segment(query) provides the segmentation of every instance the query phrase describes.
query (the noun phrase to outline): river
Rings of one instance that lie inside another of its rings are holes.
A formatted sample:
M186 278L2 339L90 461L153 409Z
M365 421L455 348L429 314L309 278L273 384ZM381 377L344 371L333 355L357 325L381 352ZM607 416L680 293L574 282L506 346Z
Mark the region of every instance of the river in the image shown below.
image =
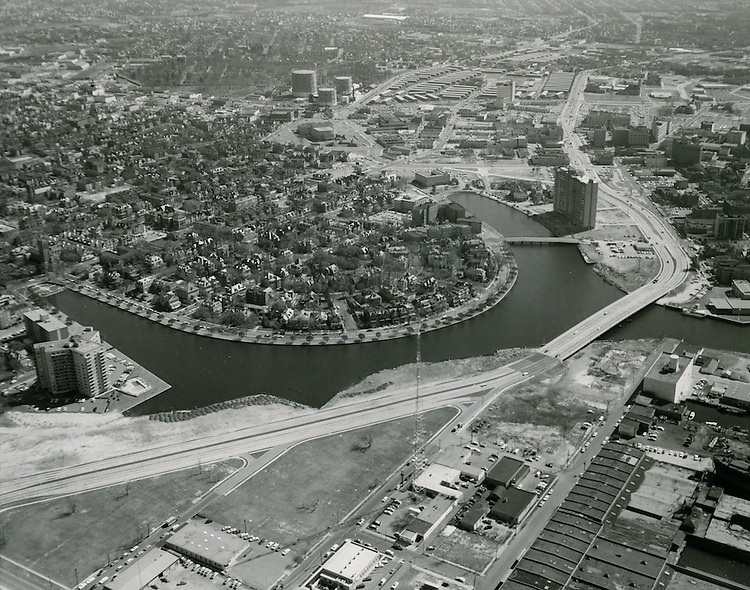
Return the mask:
M340 390L375 372L414 361L416 350L415 337L373 343L321 346L282 346L240 343L212 339L174 330L70 291L52 296L51 302L79 322L99 329L106 340L171 384L173 388L139 406L133 411L140 414L196 407L256 393L266 393L313 406L321 406ZM422 337L422 357L427 363L490 354L499 349L514 347L536 347L550 340L584 318L620 297L622 293L606 283L583 262L575 246L555 245L551 246L521 246L513 249L519 268L518 281L503 301L483 314L465 322L426 333ZM454 198L506 236L546 236L550 233L536 222L510 207L469 194L458 194ZM659 308L646 312L646 320L639 319L609 333L610 338L655 337L665 335L699 337L684 319L714 328L714 322L686 317ZM736 327L724 323L715 326L717 336ZM661 323L654 324L648 314L658 314ZM716 348L720 338L702 343ZM680 331L667 332L676 323ZM722 348L739 349L731 344Z

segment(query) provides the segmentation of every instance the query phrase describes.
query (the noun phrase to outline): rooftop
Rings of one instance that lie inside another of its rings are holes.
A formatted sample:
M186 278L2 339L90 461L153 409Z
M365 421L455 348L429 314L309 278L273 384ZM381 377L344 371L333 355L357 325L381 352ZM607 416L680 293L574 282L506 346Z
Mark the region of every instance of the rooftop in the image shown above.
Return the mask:
M191 553L199 555L207 561L218 563L226 566L242 551L248 546L247 542L233 535L222 532L215 524L205 524L193 521L187 524L168 539L166 544L178 551Z
M36 309L24 313L24 317L38 325L39 327L48 332L59 330L65 328L66 324L57 317L44 310Z
M350 541L346 541L323 565L323 570L327 573L350 580L358 578L360 574L368 569L373 562L379 558L379 552L354 543Z
M129 567L121 572L116 579L110 580L105 587L108 590L139 590L146 584L159 575L177 561L177 557L156 547L145 554Z
M650 379L658 382L674 384L683 376L693 359L674 354L662 353L653 366L646 375L646 379ZM636 406L631 411L635 410Z

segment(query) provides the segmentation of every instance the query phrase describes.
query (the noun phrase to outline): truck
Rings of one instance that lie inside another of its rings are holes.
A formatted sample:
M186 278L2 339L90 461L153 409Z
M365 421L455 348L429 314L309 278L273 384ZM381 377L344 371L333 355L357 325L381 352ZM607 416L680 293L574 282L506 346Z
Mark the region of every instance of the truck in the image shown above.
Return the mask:
M177 517L175 516L170 516L170 517L166 519L162 525L162 528L167 528L171 526L177 521Z

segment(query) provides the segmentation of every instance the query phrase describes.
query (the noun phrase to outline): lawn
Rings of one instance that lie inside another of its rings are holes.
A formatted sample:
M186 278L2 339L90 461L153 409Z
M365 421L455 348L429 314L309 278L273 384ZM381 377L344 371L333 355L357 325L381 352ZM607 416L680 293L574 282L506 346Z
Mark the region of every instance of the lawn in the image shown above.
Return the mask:
M107 558L116 559L127 549L139 542L148 528L157 528L166 518L189 508L192 503L221 479L240 467L238 459L177 472L19 508L0 513L0 529L3 533L3 543L0 553L59 582L74 586L76 569L80 581L107 562Z
M239 527L246 521L248 532L293 548L300 556L326 531L337 524L345 515L384 481L412 452L413 419L409 417L307 442L295 447L230 494L202 510L202 514L216 521ZM426 439L443 426L455 414L455 410L447 408L426 413L423 420Z

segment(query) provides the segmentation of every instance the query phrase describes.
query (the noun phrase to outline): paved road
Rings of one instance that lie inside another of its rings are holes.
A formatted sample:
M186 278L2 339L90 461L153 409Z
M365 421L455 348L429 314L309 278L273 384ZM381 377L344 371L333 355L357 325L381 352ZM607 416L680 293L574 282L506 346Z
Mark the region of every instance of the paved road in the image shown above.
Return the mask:
M406 416L412 415L414 410L414 393L411 386L386 393L369 396L365 399L354 398L330 408L326 408L276 422L164 445L151 449L95 462L8 479L0 484L0 506L18 505L32 500L101 488L131 480L169 472L248 453L294 443ZM425 411L446 406L481 392L484 387L492 389L504 388L522 380L524 376L512 368L504 367L479 376L425 385L422 390L423 406ZM544 366L546 361L539 355L532 365Z
M566 141L570 146L569 152L571 164L599 182L599 191L627 211L653 248L661 263L661 267L655 279L650 283L630 293L579 323L543 347L544 352L565 359L609 329L614 327L641 309L656 301L681 284L687 276L690 260L680 245L678 237L671 226L659 216L636 201L623 196L603 182L588 158L580 149L582 141L573 133L583 99L583 93L589 73L584 72L576 78L567 103L560 116L560 123L563 128Z

